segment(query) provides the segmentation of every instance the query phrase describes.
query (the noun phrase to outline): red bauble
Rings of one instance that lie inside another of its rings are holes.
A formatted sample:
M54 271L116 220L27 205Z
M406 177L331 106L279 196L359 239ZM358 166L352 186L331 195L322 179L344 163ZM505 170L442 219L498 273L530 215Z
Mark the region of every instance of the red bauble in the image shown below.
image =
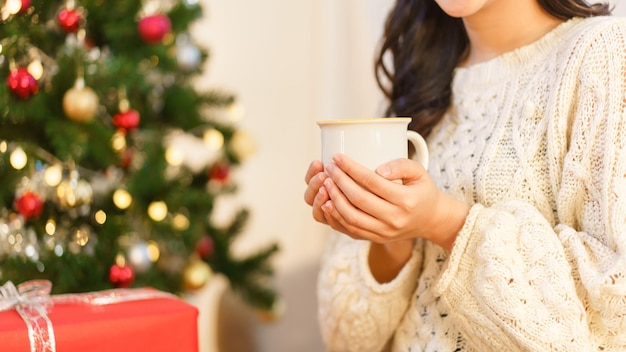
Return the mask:
M113 124L118 128L128 130L132 130L138 127L140 121L140 117L139 112L133 109L126 110L128 111L117 113L113 118Z
M147 43L152 44L161 42L167 33L168 34L171 30L171 22L169 18L165 15L153 15L142 18L138 23L138 31L142 39Z
M11 71L7 79L7 84L11 92L16 96L22 99L27 99L38 92L38 84L34 77L28 72L27 68L18 68Z
M66 32L71 33L76 33L80 26L81 19L82 19L80 14L77 10L73 9L65 9L60 11L57 19L59 24Z
M213 240L210 236L206 235L204 235L197 244L195 250L198 255L203 259L205 259L212 255L214 251L214 242Z
M20 214L26 219L36 218L40 215L43 209L43 202L39 196L33 192L27 191L22 194L22 196L17 199L15 203L15 207Z
M27 11L27 10L31 5L31 0L21 0L21 7L18 13L23 13Z
M210 170L209 173L209 177L211 180L215 180L219 181L223 183L227 181L229 176L230 170L229 164L224 162L219 162L215 164L214 164Z
M112 284L117 287L129 287L133 283L134 279L134 273L133 269L129 266L120 266L116 264L113 264L110 269L109 274L109 279Z

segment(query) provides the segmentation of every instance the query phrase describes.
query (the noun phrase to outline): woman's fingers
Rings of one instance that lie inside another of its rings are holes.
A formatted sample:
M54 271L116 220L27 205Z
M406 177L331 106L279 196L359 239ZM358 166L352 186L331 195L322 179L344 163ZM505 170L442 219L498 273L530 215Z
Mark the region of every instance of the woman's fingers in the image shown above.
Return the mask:
M392 218L395 212L395 206L407 196L406 189L402 184L390 181L344 155L336 155L334 159L337 165L330 164L326 166L328 174L335 182L352 204L369 214L383 220ZM395 176L392 172L390 176Z
M318 160L313 160L309 165L309 167L305 175L305 183L309 183L312 177L323 171L323 164Z
M344 188L338 186L333 179L329 178L324 183L324 187L327 191L331 201L324 204L324 211L330 214L335 222L347 231L352 237L373 240L379 243L381 236L374 234L388 234L387 228L384 222L364 211L359 206L355 206L350 199L346 196ZM360 188L361 196L367 198L378 198ZM348 177L344 175L344 179L348 179L346 183L350 182ZM385 206L379 198L380 206ZM360 187L353 183L353 186ZM330 217L326 216L327 220Z
M385 242L385 239L377 234L356 226L352 223L347 221L342 215L342 212L338 211L333 200L329 200L322 207L328 224L334 229L347 235L352 238L362 240L369 240L377 243L381 243Z
M312 214L315 220L319 222L327 224L328 222L322 208L323 205L330 200L328 193L323 185L319 189L311 205L312 207Z
M342 206L344 201L350 204L351 208L356 208L370 215L379 214L384 211L389 207L389 203L375 194L369 189L358 183L358 175L352 177L346 174L343 170L333 163L331 163L325 166L329 176L333 182L327 179L325 183L327 189L330 193L332 191L328 188L335 184L340 191L335 195L333 191L331 197L335 202L337 207L343 212ZM390 183L372 172L371 170L365 169L363 172L364 177L373 177L381 179L388 183ZM342 194L340 200L333 198L333 196L338 196L338 194ZM359 164L355 167L361 167ZM353 177L357 177L356 181Z
M323 183L327 176L323 171L323 164L317 160L311 163L305 175L305 182L307 183L307 187L304 193L305 202L312 207L312 215L315 220L322 223L327 223L324 213L321 208L322 204L329 200L328 194L324 188Z
M305 200L308 205L313 205L313 200L322 184L326 175L323 172L323 164L318 160L314 160L316 161L311 162L307 171L305 175L305 183L307 184L307 188L304 195Z
M309 181L307 187L304 194L304 199L307 204L312 206L316 196L318 195L319 191L322 186L324 181L327 177L326 173L321 172L308 179Z
M408 159L401 158L395 159L385 163L376 168L375 172L381 176L388 180L402 180L403 184L411 183L419 179L428 172L423 167L423 166L417 162Z

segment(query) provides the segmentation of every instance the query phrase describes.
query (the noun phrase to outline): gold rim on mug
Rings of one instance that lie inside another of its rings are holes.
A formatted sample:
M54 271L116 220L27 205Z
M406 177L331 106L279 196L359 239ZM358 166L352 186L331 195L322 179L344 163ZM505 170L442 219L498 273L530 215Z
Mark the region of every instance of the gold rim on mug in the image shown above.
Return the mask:
M387 118L350 118L331 120L319 120L315 122L318 124L335 124L356 123L361 123L368 122L366 123L400 122L406 122L412 119L409 117L389 117Z

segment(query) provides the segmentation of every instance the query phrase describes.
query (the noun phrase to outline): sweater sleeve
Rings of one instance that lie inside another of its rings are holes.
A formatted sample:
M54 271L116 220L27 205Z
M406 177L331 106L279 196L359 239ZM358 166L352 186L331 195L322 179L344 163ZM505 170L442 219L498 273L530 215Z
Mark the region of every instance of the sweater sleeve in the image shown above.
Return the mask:
M452 251L447 267L436 286L436 292L453 311L459 327L475 350L540 351L623 351L626 346L626 50L624 26L607 26L590 40L571 81L570 90L565 83L562 99L570 99L565 94L574 94L575 103L565 121L555 122L549 127L548 156L551 160L550 172L556 201L558 224L552 224L531 204L513 200L505 201L488 207L478 204L474 205ZM560 137L563 143L554 143Z
M422 242L417 240L411 258L393 281L383 284L378 283L371 273L368 264L368 257L370 245L368 241L354 240L345 235L331 231L322 262L322 266L318 278L318 293L319 311L318 316L323 340L329 351L381 351L393 334L408 306L412 293L415 289L422 260Z

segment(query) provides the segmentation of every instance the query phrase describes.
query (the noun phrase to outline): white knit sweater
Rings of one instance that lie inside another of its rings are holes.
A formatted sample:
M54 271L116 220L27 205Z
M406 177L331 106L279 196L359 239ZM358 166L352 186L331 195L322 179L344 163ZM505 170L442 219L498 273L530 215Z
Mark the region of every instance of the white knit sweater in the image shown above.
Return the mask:
M483 63L454 71L452 107L427 140L431 153L429 172L439 187L472 207L450 253L427 241L417 240L412 258L393 281L381 285L372 277L367 262L369 243L335 233L330 236L318 280L319 318L323 338L329 351L381 351L386 345L394 351L542 351L626 351L626 19L606 17L568 20L536 42Z

